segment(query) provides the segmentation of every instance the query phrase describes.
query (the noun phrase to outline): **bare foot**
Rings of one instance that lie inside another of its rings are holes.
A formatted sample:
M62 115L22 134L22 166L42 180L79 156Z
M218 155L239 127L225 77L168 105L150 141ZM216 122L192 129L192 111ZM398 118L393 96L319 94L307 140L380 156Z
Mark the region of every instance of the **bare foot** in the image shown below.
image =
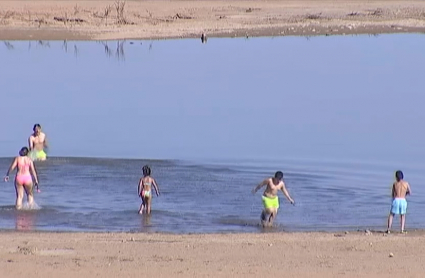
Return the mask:
M268 222L265 212L264 214L264 210L261 214L260 220L261 218L261 223L263 227L264 228L268 226Z
M264 228L269 228L273 226L273 223L268 221L261 221L263 229Z

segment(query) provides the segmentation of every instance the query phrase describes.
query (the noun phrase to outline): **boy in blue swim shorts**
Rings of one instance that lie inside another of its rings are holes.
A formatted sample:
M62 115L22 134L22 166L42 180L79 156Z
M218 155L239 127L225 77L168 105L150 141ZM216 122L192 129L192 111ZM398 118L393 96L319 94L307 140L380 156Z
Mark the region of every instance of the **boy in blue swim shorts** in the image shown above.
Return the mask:
M388 220L388 226L387 233L390 233L394 216L396 215L400 215L401 225L401 232L405 234L405 217L407 210L407 206L406 195L412 194L411 193L410 185L407 182L403 180L404 176L402 171L396 171L395 176L396 180L393 184L392 189L392 203L390 212Z

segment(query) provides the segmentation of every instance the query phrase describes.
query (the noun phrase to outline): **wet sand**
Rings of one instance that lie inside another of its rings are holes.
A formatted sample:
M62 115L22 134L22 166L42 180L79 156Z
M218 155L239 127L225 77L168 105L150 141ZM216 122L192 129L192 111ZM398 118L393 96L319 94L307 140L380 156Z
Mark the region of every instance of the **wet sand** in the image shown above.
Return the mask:
M8 1L0 0L0 40L75 40L146 39L185 38L199 37L204 33L209 37L274 36L296 35L301 36L346 34L368 34L425 32L425 1L419 0L398 1L390 0L385 1L347 0L321 1L291 0L259 1L242 1L238 0L222 1L209 0L205 1L185 0L128 1L122 2L93 0L89 1L60 0L44 1L16 0Z
M2 278L17 277L128 277L264 277L338 277L422 277L425 270L425 258L422 253L425 246L425 233L421 231L404 235L396 233L391 234L358 232L348 233L270 233L248 234L204 234L182 235L123 233L62 233L4 232L0 233L0 266Z

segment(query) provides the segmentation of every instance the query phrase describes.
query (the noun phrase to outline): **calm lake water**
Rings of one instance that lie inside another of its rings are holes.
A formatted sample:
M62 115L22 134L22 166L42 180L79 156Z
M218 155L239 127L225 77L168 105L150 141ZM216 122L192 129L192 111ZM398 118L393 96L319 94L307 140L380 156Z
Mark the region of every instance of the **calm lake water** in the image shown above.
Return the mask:
M198 40L80 42L3 42L0 46L0 82L2 107L0 111L0 171L6 172L12 158L27 141L34 123L40 123L50 140L49 160L36 165L39 172L42 192L35 197L41 210L15 212L13 183L1 183L0 202L0 229L71 231L118 231L186 233L213 232L260 232L261 193L251 194L252 187L279 169L284 172L288 188L298 205L291 207L282 195L276 230L290 231L384 229L390 204L390 188L395 170L401 169L412 186L413 195L409 199L407 228L425 228L425 191L422 184L425 179L424 87L425 35L383 35L378 36L292 37L241 39L211 39L204 45ZM153 211L150 217L138 216L137 183L144 163L150 164L163 194L153 200Z

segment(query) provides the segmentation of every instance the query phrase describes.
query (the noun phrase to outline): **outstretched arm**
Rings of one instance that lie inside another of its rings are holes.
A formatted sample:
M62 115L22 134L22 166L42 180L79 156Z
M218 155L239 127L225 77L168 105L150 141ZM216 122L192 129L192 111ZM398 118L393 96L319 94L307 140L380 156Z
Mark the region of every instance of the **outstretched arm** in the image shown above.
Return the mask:
M8 170L4 179L5 183L6 182L9 180L9 176L10 172L14 170L16 168L17 164L17 158L15 158L11 164Z
M409 183L407 183L407 189L406 193L410 195L412 194L411 191L411 189Z
M282 187L281 190L285 196L291 204L294 204L294 201L289 194L286 188L285 183L282 183Z
M159 196L160 192L159 194L159 189L155 179L153 179L153 183L152 183L156 192L156 195Z
M30 152L32 149L33 151L34 144L33 143L32 136L30 136L28 140L28 144Z
M255 187L252 191L253 194L257 192L259 189L268 184L269 180L270 179L266 179L264 180Z
M391 196L394 200L396 194L394 193L396 193L395 190L395 183L393 183L392 187Z
M30 164L30 168L35 181L35 183L38 189L38 183L39 183L37 174L35 168L34 164L31 160Z
M45 136L43 144L45 148L48 148L47 136Z

